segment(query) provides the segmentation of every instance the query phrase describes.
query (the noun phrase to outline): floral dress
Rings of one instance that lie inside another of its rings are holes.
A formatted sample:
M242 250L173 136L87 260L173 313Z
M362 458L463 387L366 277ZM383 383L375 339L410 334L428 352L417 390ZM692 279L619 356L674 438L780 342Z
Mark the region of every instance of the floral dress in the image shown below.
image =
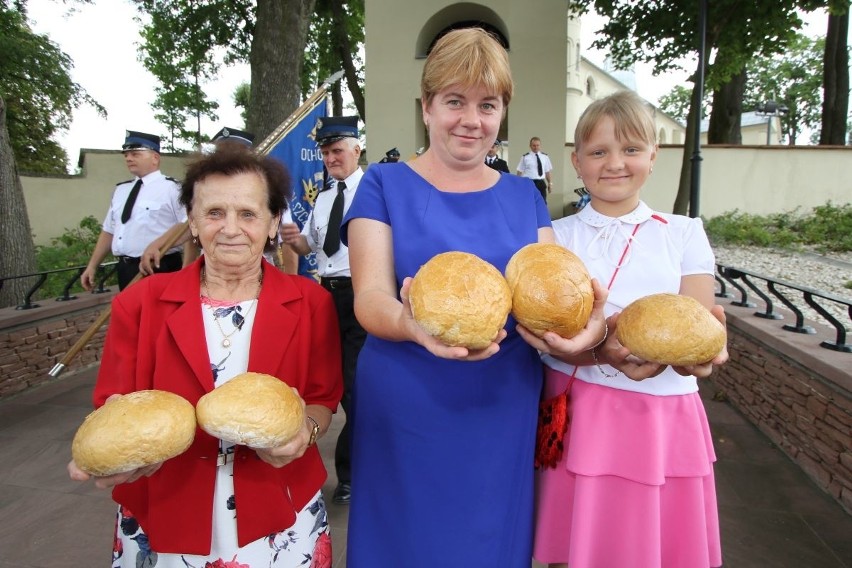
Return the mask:
M326 508L321 491L299 512L295 524L284 531L269 535L239 548L237 542L236 515L233 479L233 461L218 467L214 498L212 547L208 556L156 552L149 547L148 538L130 510L122 506L118 508L111 567L116 568L260 568L282 567L331 568L331 541ZM224 303L202 296L202 308L208 352L215 385L219 386L247 370L251 332L254 320L255 300L236 303ZM234 453L234 445L220 440L220 454Z

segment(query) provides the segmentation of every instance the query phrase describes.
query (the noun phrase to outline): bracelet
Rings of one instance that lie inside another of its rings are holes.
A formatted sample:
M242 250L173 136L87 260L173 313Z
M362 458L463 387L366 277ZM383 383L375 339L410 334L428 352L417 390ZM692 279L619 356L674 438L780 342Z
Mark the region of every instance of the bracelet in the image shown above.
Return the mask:
M608 336L608 324L606 319L604 320L605 326L605 332L603 338L596 344L590 349L591 351L594 362L601 374L603 374L605 378L614 378L618 376L621 372L617 370L615 374L610 374L605 371L600 363L597 353L597 349L604 344Z
M594 362L601 374L606 378L614 378L621 374L621 371L616 370L615 374L610 374L606 372L600 363L597 354L597 345L591 351Z
M605 332L603 338L597 343L589 349L587 349L593 351L593 356L594 354L594 350L601 346L606 340L608 336L608 324L606 319L604 320L605 326Z
M319 425L317 421L311 416L306 414L306 419L310 421L313 425L309 439L308 446L312 446L316 443L319 431Z

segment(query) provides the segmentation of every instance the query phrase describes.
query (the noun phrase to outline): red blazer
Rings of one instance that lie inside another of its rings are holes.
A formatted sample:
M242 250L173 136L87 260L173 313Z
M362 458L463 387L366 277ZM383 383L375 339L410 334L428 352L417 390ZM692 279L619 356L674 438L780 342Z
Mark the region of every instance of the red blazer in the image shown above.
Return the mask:
M157 388L178 394L194 405L202 395L215 389L206 345L200 299L200 272L204 257L182 271L149 276L115 296L94 395L95 406L101 406L110 395ZM264 278L253 325L248 370L274 375L297 389L307 404L321 404L335 412L342 394L341 348L335 308L330 293L308 278L284 274L263 261ZM114 487L113 498L132 512L148 536L153 551L208 555L211 542L213 497L217 466L218 440L198 428L193 444L185 453L166 461L154 476ZM293 526L297 514L319 490L328 476L316 446L309 447L304 456L282 468L271 467L245 446L235 448L234 477L238 540L240 546Z

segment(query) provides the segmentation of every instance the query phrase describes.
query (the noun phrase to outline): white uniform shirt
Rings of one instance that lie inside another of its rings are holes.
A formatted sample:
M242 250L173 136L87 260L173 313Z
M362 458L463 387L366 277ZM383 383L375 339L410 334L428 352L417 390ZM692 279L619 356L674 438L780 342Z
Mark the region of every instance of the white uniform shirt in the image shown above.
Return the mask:
M538 166L536 158L536 153L530 152L526 152L521 158L516 171L520 171L522 176L531 179L545 179L545 174L553 169L549 156L542 152L538 152L542 165L542 175L538 175Z
M605 287L612 283L604 310L607 317L622 310L635 299L655 293L678 293L682 276L701 274L713 275L715 271L715 259L700 218L693 219L683 216L653 212L643 201L633 212L618 218L603 216L588 205L576 214L553 222L557 242L568 248L582 259L591 275ZM634 381L619 373L613 378L606 378L596 365L579 367L576 376L583 381L619 389L655 395L678 395L698 391L696 377L683 377L668 367L658 376L640 381ZM575 367L544 355L543 360L550 367L570 375ZM629 241L633 241L614 279L613 275ZM607 365L601 365L608 375L616 374L617 370Z
M168 178L158 170L142 177L143 184L136 199L131 216L127 223L122 223L121 218L128 196L137 178L117 185L114 191L110 206L103 223L103 231L113 235L112 246L112 255L121 256L140 257L145 249L152 241L161 236L174 225L188 220L185 208L179 202L179 184L175 180ZM167 251L170 253L182 250L182 246L177 246Z
M336 184L331 188L320 192L307 221L304 225L301 234L306 237L308 245L316 254L317 272L320 277L347 277L351 276L349 263L348 248L341 240L340 249L330 258L326 256L322 249L328 227L328 222L332 205L337 193ZM343 190L344 200L344 206L343 217L347 213L354 197L359 183L363 175L363 171L358 167L350 176L343 180L347 187Z

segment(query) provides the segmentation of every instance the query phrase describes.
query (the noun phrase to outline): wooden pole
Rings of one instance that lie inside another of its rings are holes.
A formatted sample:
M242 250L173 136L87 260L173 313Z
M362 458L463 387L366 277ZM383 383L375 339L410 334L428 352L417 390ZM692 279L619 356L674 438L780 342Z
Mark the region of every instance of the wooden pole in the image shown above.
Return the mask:
M329 87L343 76L343 71L339 71L324 81L312 95L254 149L258 154L264 155L291 131L294 126L311 110L319 99L326 94ZM53 377L57 377L71 361L85 346L109 318L112 309L108 307L100 313L98 317L55 366L47 373ZM174 246L175 242L181 237L188 227L187 221L170 229L160 250L160 255L164 256L167 251ZM143 277L139 272L129 284L133 284Z
M101 312L97 318L63 357L48 373L51 377L57 377L77 354L79 353L109 318L111 313L111 307L108 306ZM160 256L164 256L167 252L183 234L189 224L185 222L171 228L167 234L163 245L160 249ZM131 281L128 286L133 284L144 276L139 272Z

